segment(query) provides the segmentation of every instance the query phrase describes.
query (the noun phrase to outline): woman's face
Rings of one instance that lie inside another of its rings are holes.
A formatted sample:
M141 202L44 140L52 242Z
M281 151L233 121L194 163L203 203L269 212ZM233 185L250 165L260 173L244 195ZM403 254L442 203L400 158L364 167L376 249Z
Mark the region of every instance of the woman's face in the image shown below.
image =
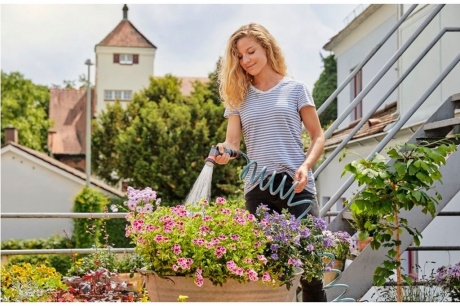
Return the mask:
M267 67L267 58L265 49L252 37L243 37L237 41L236 45L238 52L239 63L244 70L251 75L254 76L258 75L262 70Z

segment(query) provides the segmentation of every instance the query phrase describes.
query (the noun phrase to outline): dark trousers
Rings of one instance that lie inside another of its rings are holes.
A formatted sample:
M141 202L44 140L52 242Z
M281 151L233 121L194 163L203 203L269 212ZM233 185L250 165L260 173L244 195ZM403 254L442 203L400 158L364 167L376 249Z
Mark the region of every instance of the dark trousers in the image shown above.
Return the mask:
M320 214L315 195L305 190L296 194L291 202L293 203L303 199L311 200L313 204L303 204L291 207L287 205L288 198L282 201L279 194L271 195L269 188L263 192L258 186L245 195L245 204L246 208L251 214L255 214L257 207L261 204L267 205L269 209L281 213L282 209L287 208L290 213L298 217L307 209L309 205L313 205L308 213L316 217ZM321 279L313 279L311 282L301 279L302 293L302 300L305 302L327 302L326 294L323 288L323 284ZM284 175L288 176L283 190L284 194L292 187L292 179L287 173L280 173L275 175L274 186L274 190L277 189ZM269 177L264 180L265 185L270 177Z

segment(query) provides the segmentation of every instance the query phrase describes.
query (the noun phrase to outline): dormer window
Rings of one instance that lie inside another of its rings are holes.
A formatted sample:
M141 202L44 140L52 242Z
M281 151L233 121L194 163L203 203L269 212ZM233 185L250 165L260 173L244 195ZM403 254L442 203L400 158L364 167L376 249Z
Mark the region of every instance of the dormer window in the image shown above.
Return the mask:
M127 65L138 64L139 60L139 58L138 54L114 54L113 60L114 58L114 63L118 63L123 65Z

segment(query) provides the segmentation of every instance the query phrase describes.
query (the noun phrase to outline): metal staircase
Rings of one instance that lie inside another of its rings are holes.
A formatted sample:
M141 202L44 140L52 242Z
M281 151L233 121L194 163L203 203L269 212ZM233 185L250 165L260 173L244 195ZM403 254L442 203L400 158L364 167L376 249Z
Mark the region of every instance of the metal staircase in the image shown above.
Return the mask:
M373 250L367 246L343 273L340 282L348 285L349 289L345 297L349 297L358 298L364 295L372 286L372 280L375 268L381 264L386 258L387 249ZM424 125L416 131L408 143L416 143L422 140L426 140L443 138L456 127L460 126L459 118L454 118L455 113L455 109L460 109L460 94L456 94L445 101L438 111L429 118ZM460 190L460 184L458 180L458 173L460 169L460 147L457 151L450 155L446 161L446 165L440 168L443 178L444 184L437 183L435 186L438 191L443 197L438 203L436 215L441 211ZM423 214L420 208L414 208L414 210L401 212L400 217L408 220L409 224L421 232L430 224L433 219L430 215ZM353 231L348 222L342 215L348 210L345 209L329 224L328 229L332 231L344 230L349 232ZM412 237L405 231L401 238L401 251L406 250L413 242ZM328 299L332 300L344 291L332 288L328 290ZM429 196L434 196L434 191L433 189L428 192ZM388 162L392 164L394 160Z
M372 281L375 268L381 265L386 258L387 249L372 250L370 246L365 248L353 262L344 271L338 283L347 285L349 289L343 297L360 298L372 287ZM460 118L455 118L455 110L460 108L460 93L448 98L438 109L412 136L408 143L417 143L423 140L430 141L441 139L460 132ZM441 30L379 101L361 120L352 131L315 171L314 176L318 177L322 171L332 160L348 143L357 132L410 73L438 41L448 32L460 32L460 28L449 27ZM382 77L440 11L445 5L437 5L408 39L345 110L325 133L325 137L329 138L335 130L354 108L380 80ZM443 209L460 190L460 184L457 176L460 171L460 147L458 150L449 156L445 164L440 170L443 176L443 184L437 183L435 187L443 198L439 203L436 215ZM419 99L415 103L410 110L403 114L383 139L366 158L371 159L384 148L388 143L407 122L458 63L460 59L460 52L455 58L444 70ZM320 115L353 78L355 74L359 71L414 10L417 5L412 5L384 38L317 111ZM409 212L405 211L401 212L400 216L407 219L412 227L416 228L421 232L434 220L430 215L426 215L417 208ZM355 231L344 217L349 209L345 207L328 226L328 230L335 231L346 231L352 234ZM320 213L321 217L325 216L334 205L343 195L355 180L350 176L347 180L323 207ZM412 243L412 237L405 232L401 237L401 251L405 251ZM329 288L327 295L330 302L343 293L343 288ZM434 196L434 190L430 190L429 195ZM390 160L389 165L395 162Z

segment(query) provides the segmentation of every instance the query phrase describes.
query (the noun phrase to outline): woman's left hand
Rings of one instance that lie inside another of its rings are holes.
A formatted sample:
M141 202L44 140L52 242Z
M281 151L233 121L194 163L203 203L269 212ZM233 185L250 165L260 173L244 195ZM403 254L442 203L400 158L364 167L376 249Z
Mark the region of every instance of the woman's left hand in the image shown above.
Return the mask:
M293 183L294 182L299 181L293 192L298 193L304 190L308 181L308 169L307 165L302 164L296 171L295 174Z

